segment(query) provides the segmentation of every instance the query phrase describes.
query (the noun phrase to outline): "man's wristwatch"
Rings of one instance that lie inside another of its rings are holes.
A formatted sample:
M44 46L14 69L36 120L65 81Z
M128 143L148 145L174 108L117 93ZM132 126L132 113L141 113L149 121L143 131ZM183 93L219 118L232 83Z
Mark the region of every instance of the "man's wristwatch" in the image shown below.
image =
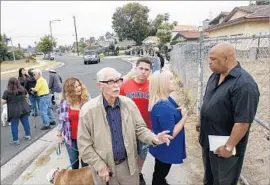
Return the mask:
M233 147L229 147L229 146L225 144L225 148L228 152L232 152L233 151Z

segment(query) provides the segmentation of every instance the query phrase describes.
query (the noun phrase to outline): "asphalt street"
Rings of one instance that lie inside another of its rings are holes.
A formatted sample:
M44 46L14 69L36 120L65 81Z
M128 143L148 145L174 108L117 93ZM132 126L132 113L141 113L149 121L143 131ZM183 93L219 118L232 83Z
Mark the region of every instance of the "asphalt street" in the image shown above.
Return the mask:
M88 90L92 97L98 96L99 92L96 86L96 72L104 67L113 67L123 74L127 73L131 69L131 64L125 62L120 59L102 59L100 63L98 64L84 65L82 58L70 56L58 56L57 61L65 63L66 64L62 67L55 70L62 76L63 80L69 77L77 77L87 86ZM24 136L24 131L21 123L19 127L19 132L20 146L12 146L8 143L11 141L11 132L9 126L5 127L1 127L1 166L6 163L20 152L37 140L49 131L41 131L40 128L41 128L40 117L36 118L36 120L32 117L30 117L30 121L32 136L32 141L23 141L22 137ZM8 79L1 79L1 96L6 88ZM43 75L48 81L48 73L46 70ZM35 122L38 127L34 128ZM47 140L43 142L48 142Z

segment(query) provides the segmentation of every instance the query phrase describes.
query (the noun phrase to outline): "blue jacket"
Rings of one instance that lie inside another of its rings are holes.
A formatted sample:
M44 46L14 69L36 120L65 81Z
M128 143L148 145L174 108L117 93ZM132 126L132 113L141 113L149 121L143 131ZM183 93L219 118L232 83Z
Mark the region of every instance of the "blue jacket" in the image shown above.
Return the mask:
M170 97L166 101L162 100L155 104L151 112L152 125L154 134L157 134L163 131L168 130L170 131L169 135L173 135L173 131L176 124L181 120L182 116L180 111L175 108L179 107L175 101ZM184 127L173 140L171 140L169 147L165 144L164 144L157 146L151 146L149 150L149 151L155 158L164 163L173 164L178 164L183 163L183 159L187 158L186 157L185 134L185 132Z

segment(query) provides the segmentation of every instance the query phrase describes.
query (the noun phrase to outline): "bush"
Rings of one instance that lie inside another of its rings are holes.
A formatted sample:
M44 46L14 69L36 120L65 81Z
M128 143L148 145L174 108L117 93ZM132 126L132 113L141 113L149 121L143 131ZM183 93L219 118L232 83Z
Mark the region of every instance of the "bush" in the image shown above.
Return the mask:
M169 44L171 45L175 45L179 43L182 43L184 41L174 40Z
M127 47L124 47L122 46L118 48L120 49L118 50L122 51L127 49Z

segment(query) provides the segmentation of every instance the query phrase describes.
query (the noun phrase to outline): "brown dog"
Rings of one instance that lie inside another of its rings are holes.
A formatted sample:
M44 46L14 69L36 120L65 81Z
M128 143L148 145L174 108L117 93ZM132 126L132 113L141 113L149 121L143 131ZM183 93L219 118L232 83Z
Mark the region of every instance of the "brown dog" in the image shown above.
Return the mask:
M71 169L63 169L59 170L59 169L60 168L51 170L47 175L47 179L51 184L58 185L94 185L92 174L90 167L84 167L82 168L73 170Z

